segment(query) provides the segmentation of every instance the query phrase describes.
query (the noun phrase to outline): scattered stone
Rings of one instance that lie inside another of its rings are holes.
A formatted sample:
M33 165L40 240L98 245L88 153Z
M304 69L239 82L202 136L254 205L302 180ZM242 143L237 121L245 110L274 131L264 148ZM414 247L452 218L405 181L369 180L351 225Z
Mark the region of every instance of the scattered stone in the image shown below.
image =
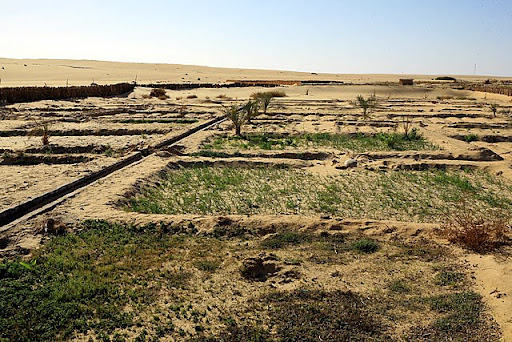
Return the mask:
M250 280L262 281L266 281L269 277L276 274L281 268L276 262L278 260L276 256L271 254L269 256L262 252L258 257L248 258L244 259L241 266L240 271L243 277Z
M357 167L358 163L356 159L350 158L351 159L347 159L344 163L344 167L348 168Z
M0 238L0 249L4 249L9 245L10 239L6 237L2 237L4 238Z
M58 217L47 216L39 219L36 223L35 228L35 232L38 234L46 234L59 235L63 234L67 231L67 227L65 223Z
M167 151L158 151L156 154L156 156L163 158L168 158L172 156L172 153L171 153Z

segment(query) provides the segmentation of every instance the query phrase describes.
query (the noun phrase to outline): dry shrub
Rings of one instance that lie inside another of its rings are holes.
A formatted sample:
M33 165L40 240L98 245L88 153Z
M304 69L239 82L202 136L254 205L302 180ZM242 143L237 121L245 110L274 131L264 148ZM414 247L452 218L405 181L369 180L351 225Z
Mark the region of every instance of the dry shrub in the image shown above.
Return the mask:
M64 234L67 230L66 224L62 220L62 219L56 216L45 216L40 218L36 221L35 230L36 233L58 235Z
M217 99L226 100L230 100L233 98L226 96L228 95L222 94L221 94L216 97Z
M512 232L510 221L510 214L498 209L492 209L485 211L477 211L469 207L465 201L462 201L453 213L449 215L441 227L441 235L453 243L459 244L474 251L482 252L494 249L509 242L508 234Z
M196 99L197 97L197 95L193 94L191 95L189 95L185 98L190 99Z
M165 89L159 88L155 88L151 90L150 97L156 97L161 100L164 100L169 98L170 97L166 95L166 93Z

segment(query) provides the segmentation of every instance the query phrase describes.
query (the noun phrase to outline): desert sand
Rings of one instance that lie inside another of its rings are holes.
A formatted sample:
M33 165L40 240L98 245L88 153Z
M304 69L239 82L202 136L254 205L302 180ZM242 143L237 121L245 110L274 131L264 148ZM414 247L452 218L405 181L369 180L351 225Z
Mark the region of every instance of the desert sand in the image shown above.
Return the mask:
M0 59L0 86L54 86L100 84L137 81L137 83L223 83L229 80L306 80L343 81L346 85L283 86L275 89L285 91L286 97L274 99L267 116L259 116L244 128L244 133L294 137L303 134L375 135L401 131L405 117L432 146L426 149L414 150L357 151L330 146L299 145L267 150L226 145L213 151L225 157L197 156L218 139L233 136L233 125L227 121L188 137L173 147L157 152L82 189L52 209L49 214L58 217L70 227L76 227L89 218L141 225L159 221L171 225L194 225L201 232L212 232L226 216L232 226L247 226L261 231L261 238L265 239L279 231L280 225L300 231L347 231L360 233L383 242L405 241L413 245L425 239L449 249L454 263L464 268L471 279L468 286L482 295L492 317L500 325L503 341L512 340L512 302L510 245L499 252L480 255L452 245L434 233L442 220L401 212L379 212L357 213L356 217L305 211L300 216L291 212L245 215L216 212L209 214L194 213L162 214L135 212L123 207L127 200L143 193L144 187L160 181L161 172L197 163L222 167L226 165L254 168L288 167L316 177L362 177L363 184L374 173L398 174L403 171L447 170L457 172L468 169L484 173L506 187L512 184L512 120L510 113L512 98L501 95L455 89L449 83L432 81L434 75L372 75L316 74L281 71L247 70L164 64L147 64L65 60L28 60ZM151 88L138 87L131 93L121 97L77 99L16 104L5 106L6 118L0 121L0 150L4 155L0 171L0 210L14 206L121 159L132 153L158 144L222 114L222 106L242 103L254 92L269 90L261 87L205 89L166 91L167 99L148 98ZM50 238L34 231L41 216L19 221L0 228L1 255L11 256L36 250ZM230 256L230 264L215 277L222 285L214 285L219 297L207 299L222 306L236 307L245 301L222 292L225 280L234 277L233 288L244 284L238 275L236 258ZM306 265L300 271L327 290L336 288L327 272L337 272L333 267ZM358 277L343 283L340 288L364 292L384 286L377 280L364 280L365 269L358 269ZM353 101L357 96L375 94L380 104L368 120L363 120ZM287 279L272 286L282 290L297 289L299 281ZM50 148L42 146L40 129L43 122L49 126ZM398 78L414 78L419 83L411 87L398 86ZM263 283L243 292L240 298L265 291ZM455 76L467 82L482 82L490 78L485 76ZM349 171L339 167L348 159L357 159L357 166ZM500 111L495 118L489 108L490 103L498 103ZM490 189L493 195L507 197L509 190ZM350 267L340 266L340 270L350 273ZM184 330L194 328L180 321ZM197 302L203 294L195 292Z
M413 78L417 80L431 80L438 76L451 76L445 75L370 74L338 74L314 73L242 69L217 68L201 66L166 64L127 63L79 60L12 59L0 58L0 77L2 81L0 86L43 86L88 85L93 82L100 84L106 84L137 81L139 83L180 83L189 82L220 83L230 79L241 80L320 80L341 81L349 83L395 82L400 78ZM480 81L497 77L477 76L465 76L455 76L467 81Z

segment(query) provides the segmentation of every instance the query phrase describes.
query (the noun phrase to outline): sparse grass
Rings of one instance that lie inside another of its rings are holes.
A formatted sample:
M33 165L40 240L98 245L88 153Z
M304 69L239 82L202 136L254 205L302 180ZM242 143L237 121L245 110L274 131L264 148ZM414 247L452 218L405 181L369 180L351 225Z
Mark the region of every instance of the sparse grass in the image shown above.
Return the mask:
M455 286L459 285L465 280L465 276L462 272L454 271L445 267L444 267L440 269L435 278L435 283L440 286Z
M433 323L433 327L445 333L456 333L464 330L473 325L478 323L481 311L483 310L483 304L481 298L481 296L473 292L462 292L436 296L427 299L432 309L445 315L443 317L439 318Z
M408 293L412 292L411 291L411 289L409 285L403 280L396 280L392 282L391 282L388 287L390 291L401 294Z
M271 249L280 249L292 245L297 245L303 242L311 241L311 237L305 234L296 232L281 232L283 233L278 233L271 237L262 241L260 244L261 247Z
M23 341L43 341L69 339L76 333L112 334L116 328L124 328L135 325L135 317L156 300L161 289L186 288L192 275L184 269L168 269L161 267L179 247L182 242L178 237L162 239L156 225L137 227L114 225L101 221L89 221L84 224L84 229L75 235L56 236L41 249L35 251L31 262L10 261L0 264L0 339ZM131 306L136 310L126 311L125 306Z
M194 266L201 271L213 273L214 272L220 267L220 261L216 260L199 260L194 263Z
M414 341L447 340L480 341L484 335L487 341L498 341L490 334L494 328L487 322L480 296L468 291L466 282L458 282L455 288L435 281L435 275L444 270L460 272L455 266L438 266L422 258L396 259L392 262L384 257L393 251L401 252L402 248L386 241L379 242L382 252L362 256L352 248L354 242L365 240L361 233L324 232L281 230L261 241L254 234L248 242L244 237L250 229L238 226L227 217L219 217L217 233L198 232L185 223L179 226L162 222L139 227L112 224L102 221L88 221L78 233L55 237L27 260L0 261L0 340L33 341L84 339L119 341L127 340L142 341L162 339L192 341L369 341L410 340ZM245 257L259 256L264 251L281 269L267 281L272 287L239 279L239 267ZM332 290L332 283L342 280L352 289L347 291ZM309 271L319 264L323 273L331 274L326 280ZM289 288L279 280L285 275L289 281L301 282ZM358 288L360 282L375 284L364 290ZM302 264L303 268L296 278L291 276ZM410 273L396 279L396 271ZM309 260L318 254L325 259Z
M439 148L426 140L419 134L406 134L394 133L381 133L374 135L368 135L358 134L353 136L341 134L317 133L311 133L292 136L283 136L268 134L248 134L240 137L236 136L222 136L217 138L212 142L204 145L202 149L206 150L231 148L229 149L248 149L281 150L286 148L303 147L329 147L344 151L364 152L375 151L398 150L434 150Z
M357 251L361 253L368 254L374 253L379 249L379 245L376 241L371 239L364 238L353 242L352 244L352 248Z
M127 199L127 209L134 211L159 214L294 214L308 215L329 214L344 217L375 219L391 219L421 222L440 222L446 218L446 213L452 210L461 198L466 198L481 208L499 207L509 211L512 207L512 185L503 179L490 177L485 173L460 171L414 171L382 172L362 171L354 173L348 171L336 176L323 177L297 169L262 167L253 168L192 166L181 170L170 170L162 176L158 186L143 188L139 194Z
M346 292L340 291L328 292L304 289L300 289L289 293L283 293L277 292L270 295L265 299L272 307L270 314L272 322L275 322L277 333L280 341L379 341L391 339L385 332L383 325L371 311L364 298L350 291Z

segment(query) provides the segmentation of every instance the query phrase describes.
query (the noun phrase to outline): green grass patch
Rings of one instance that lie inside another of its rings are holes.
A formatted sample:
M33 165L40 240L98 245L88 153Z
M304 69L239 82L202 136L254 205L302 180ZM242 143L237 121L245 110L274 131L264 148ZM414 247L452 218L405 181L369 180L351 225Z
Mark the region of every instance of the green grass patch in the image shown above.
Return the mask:
M298 245L304 242L311 242L311 236L302 233L296 232L281 232L283 233L278 233L274 235L267 239L263 240L260 244L261 247L271 249L278 249L283 248L289 246Z
M472 325L478 323L481 311L483 310L483 303L480 295L473 292L460 292L446 295L435 296L428 299L431 309L443 314L444 316L436 320L433 325L437 329L447 332L456 332L461 331Z
M213 273L214 272L220 267L220 261L216 260L200 260L195 262L194 261L194 266L201 271Z
M146 311L157 300L162 289L168 291L187 288L192 274L182 268L171 269L161 266L173 258L183 243L183 239L176 236L162 237L156 224L140 227L110 224L102 221L88 221L78 234L53 237L47 245L35 251L31 261L10 260L0 263L0 340L33 341L67 340L79 333L100 336L113 334L116 329L124 329L136 325L138 315ZM135 309L128 311L124 309L128 306ZM162 320L158 325L169 323Z
M476 134L468 134L463 137L464 141L468 142L479 141L479 136Z
M286 293L275 292L264 299L272 306L270 314L271 321L275 323L278 339L282 341L377 341L390 340L389 336L384 332L383 325L374 314L370 305L366 304L365 300L357 294L350 292L337 291L331 292L304 289Z
M325 147L334 148L343 151L365 152L374 151L386 151L395 150L399 151L408 150L434 150L439 148L426 140L418 133L415 131L407 136L403 134L394 132L390 133L380 133L373 135L365 135L361 133L354 135L322 133L309 133L297 135L283 136L272 134L248 134L242 137L225 135L217 138L211 142L203 145L203 150L228 149L237 149L241 150L252 149L275 150L282 150L286 148L303 147Z
M435 278L435 283L440 286L456 286L462 284L465 279L465 274L460 272L454 271L443 267L443 268L440 269Z
M403 280L397 280L392 282L391 282L388 287L390 291L401 294L410 293L411 291L411 287Z
M365 254L370 254L374 253L379 250L380 247L377 241L370 239L364 238L355 241L351 244L352 249Z
M132 211L159 214L200 214L204 215L245 214L295 214L308 215L327 214L345 217L372 219L391 219L422 222L441 221L455 206L456 202L464 198L474 204L476 208L486 208L497 207L508 210L512 209L512 185L500 177L489 177L487 173L459 171L408 171L386 172L361 171L356 173L347 171L334 176L322 176L308 173L300 169L261 167L248 168L242 167L221 167L193 166L188 168L171 170L163 174L157 186L145 187L136 195L126 199L126 208Z

